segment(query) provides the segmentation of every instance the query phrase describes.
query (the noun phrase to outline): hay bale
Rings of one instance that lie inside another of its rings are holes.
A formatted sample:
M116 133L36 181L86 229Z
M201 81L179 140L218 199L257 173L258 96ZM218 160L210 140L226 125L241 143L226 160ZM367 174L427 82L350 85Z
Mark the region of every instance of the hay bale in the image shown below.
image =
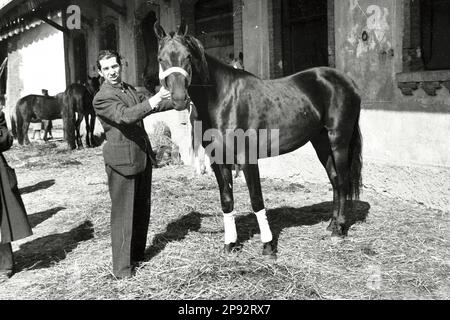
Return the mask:
M153 132L149 134L149 136L152 146L153 150L156 155L156 159L158 163L158 167L175 164L176 165L181 164L180 156L179 151L179 147L175 144L173 142L171 138L171 132L169 127L165 122L159 121L153 126Z

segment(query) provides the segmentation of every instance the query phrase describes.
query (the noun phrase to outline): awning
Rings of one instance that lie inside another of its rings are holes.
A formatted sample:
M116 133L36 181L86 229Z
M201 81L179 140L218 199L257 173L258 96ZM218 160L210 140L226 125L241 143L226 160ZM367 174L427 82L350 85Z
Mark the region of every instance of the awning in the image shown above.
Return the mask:
M0 10L0 41L35 27L44 22L40 19L43 18L51 19L58 15L60 10L65 6L66 1L62 0L13 0L6 3Z

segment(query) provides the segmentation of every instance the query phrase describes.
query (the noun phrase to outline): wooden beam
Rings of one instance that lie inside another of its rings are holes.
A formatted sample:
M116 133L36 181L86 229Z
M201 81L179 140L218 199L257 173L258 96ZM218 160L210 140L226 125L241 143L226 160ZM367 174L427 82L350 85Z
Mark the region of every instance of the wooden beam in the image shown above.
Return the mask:
M62 31L64 33L69 33L69 30L66 28L51 20L41 15L39 15L38 18L60 31Z
M0 67L0 78L1 78L3 73L6 68L5 69L6 65L7 62L8 58L8 57L6 57Z
M100 0L101 3L106 6L112 9L121 15L125 17L127 13L126 6L122 6L118 5L111 0Z

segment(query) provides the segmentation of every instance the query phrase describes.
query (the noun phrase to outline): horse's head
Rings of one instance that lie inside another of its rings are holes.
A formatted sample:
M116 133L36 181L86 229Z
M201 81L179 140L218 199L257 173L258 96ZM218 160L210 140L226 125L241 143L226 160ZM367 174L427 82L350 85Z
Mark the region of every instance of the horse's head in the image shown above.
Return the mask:
M207 81L208 74L206 61L203 47L197 39L187 35L188 26L182 21L176 33L172 32L167 35L163 28L156 22L154 26L155 33L159 40L158 60L160 68L159 75L161 85L165 86L171 93L171 97L175 110L183 110L187 108L189 99L188 88L191 84L194 74L201 79L200 83Z

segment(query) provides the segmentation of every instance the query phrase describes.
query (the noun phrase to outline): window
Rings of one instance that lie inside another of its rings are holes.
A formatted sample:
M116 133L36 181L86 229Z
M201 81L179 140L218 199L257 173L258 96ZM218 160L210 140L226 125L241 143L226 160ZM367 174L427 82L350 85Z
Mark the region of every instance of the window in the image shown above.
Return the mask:
M283 50L284 74L287 75L313 67L329 65L328 58L328 0L310 0L306 1L290 0L282 0L283 40Z
M118 36L117 27L116 29L117 22L114 18L108 17L107 17L103 26L101 29L100 44L100 50L114 50L118 51Z
M421 19L421 45L424 69L429 70L450 69L450 37L448 33L450 29L450 0L422 0L420 9Z
M404 46L403 51L404 55L403 68L404 72L413 71L436 70L450 69L450 38L447 31L450 30L450 0L410 0L405 2L405 15Z
M233 0L199 0L195 6L195 26L196 36L202 43L208 53L223 61L228 63L234 56L234 40L233 17Z

